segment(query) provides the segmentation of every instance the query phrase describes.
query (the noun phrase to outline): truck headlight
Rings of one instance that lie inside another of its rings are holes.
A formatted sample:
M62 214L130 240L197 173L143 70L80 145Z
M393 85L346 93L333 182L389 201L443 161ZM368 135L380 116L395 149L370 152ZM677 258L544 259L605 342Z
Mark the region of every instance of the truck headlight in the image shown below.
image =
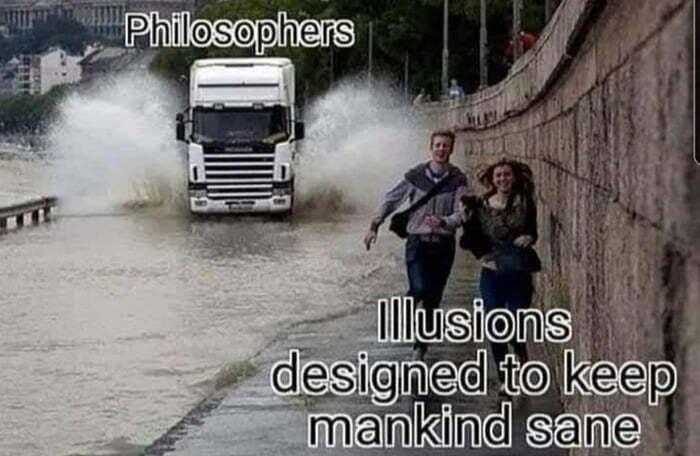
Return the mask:
M286 182L273 182L272 196L285 196L291 194L291 181Z
M207 191L205 190L190 190L189 194L191 198L206 198L207 196Z
M275 196L285 196L289 194L290 193L290 189L288 188L274 188L272 192L272 195Z

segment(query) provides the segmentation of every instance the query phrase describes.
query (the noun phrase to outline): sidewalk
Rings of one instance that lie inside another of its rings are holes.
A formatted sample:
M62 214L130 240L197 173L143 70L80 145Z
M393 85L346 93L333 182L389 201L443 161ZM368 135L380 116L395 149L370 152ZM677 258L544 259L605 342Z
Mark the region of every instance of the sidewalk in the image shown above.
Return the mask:
M220 401L214 400L193 411L177 426L162 437L146 450L146 455L205 456L221 455L234 456L310 455L415 454L442 456L451 455L566 455L562 450L533 450L524 445L525 416L538 412L553 414L559 413L558 399L551 393L543 397L515 400L513 408L513 448L501 450L459 448L441 449L413 449L307 448L307 413L347 413L353 418L363 413L385 414L398 412L411 414L415 400L424 401L428 413L439 413L441 403L450 402L454 413L477 413L482 416L499 411L501 402L496 393L498 385L493 364L489 366L489 395L485 397L468 397L460 395L447 398L431 395L425 398L402 397L397 404L389 407L377 407L365 396L338 397L334 396L285 398L276 396L269 385L269 370L275 362L289 359L288 349L296 348L300 349L300 365L311 359L320 360L329 363L338 360L355 360L358 351L367 351L371 362L379 359L397 361L409 360L412 352L409 344L379 344L376 339L376 306L369 305L358 313L333 320L298 325L254 360L259 369L254 376L246 380ZM440 360L451 360L457 364L476 357L476 350L486 346L475 344L444 344L431 347L426 358L428 363ZM473 284L455 281L448 289L443 304L450 308L471 301Z

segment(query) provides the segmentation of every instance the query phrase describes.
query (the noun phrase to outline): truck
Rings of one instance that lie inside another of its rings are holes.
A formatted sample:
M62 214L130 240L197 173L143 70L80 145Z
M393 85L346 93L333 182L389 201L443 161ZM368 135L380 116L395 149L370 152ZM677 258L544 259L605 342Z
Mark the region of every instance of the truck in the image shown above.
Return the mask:
M291 214L294 202L295 161L297 141L304 139L304 124L299 120L295 100L295 75L293 63L287 58L263 58L221 58L196 60L191 66L189 81L189 105L185 111L176 115L176 139L187 143L188 181L188 196L190 212L200 214L255 213Z

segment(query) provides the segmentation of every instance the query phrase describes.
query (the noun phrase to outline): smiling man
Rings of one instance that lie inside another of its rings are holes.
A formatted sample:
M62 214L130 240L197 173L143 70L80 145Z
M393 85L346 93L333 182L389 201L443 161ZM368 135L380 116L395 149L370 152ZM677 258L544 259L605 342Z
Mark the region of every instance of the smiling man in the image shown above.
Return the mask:
M439 306L445 286L451 270L455 253L455 230L463 221L460 198L469 193L467 180L463 173L449 162L454 147L455 135L450 131L440 130L432 133L430 137L430 161L419 165L408 171L400 182L387 192L364 238L367 251L376 240L378 228L388 216L400 207L403 202L407 200L412 204L422 198L436 185L441 184L438 192L411 213L407 225L406 262L409 285L408 295L414 298L416 304L421 303L426 310L426 321L425 327L429 334L433 329L432 320L433 310ZM414 359L422 360L427 350L427 345L417 342L414 348Z

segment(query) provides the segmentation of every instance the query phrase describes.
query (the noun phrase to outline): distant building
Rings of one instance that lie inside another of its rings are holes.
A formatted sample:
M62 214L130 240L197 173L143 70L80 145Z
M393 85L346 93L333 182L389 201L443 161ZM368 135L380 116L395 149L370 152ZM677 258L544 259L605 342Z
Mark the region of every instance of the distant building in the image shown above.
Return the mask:
M125 12L143 12L158 11L161 17L169 17L173 12L186 11L194 11L200 0L0 0L0 25L6 26L11 34L18 34L25 33L31 30L36 22L43 22L52 17L63 17L72 18L86 27L89 31L98 36L109 38L120 38L123 34Z
M63 50L59 48L51 48L43 53L36 55L20 55L15 78L15 92L30 95L44 94L57 85L79 82L81 78L81 68L78 62L82 60L82 56L70 56Z
M105 47L86 52L86 56L81 60L78 63L82 69L81 73L82 75L81 81L87 81L114 73L114 68L124 68L132 61L137 54L135 50L116 47Z

